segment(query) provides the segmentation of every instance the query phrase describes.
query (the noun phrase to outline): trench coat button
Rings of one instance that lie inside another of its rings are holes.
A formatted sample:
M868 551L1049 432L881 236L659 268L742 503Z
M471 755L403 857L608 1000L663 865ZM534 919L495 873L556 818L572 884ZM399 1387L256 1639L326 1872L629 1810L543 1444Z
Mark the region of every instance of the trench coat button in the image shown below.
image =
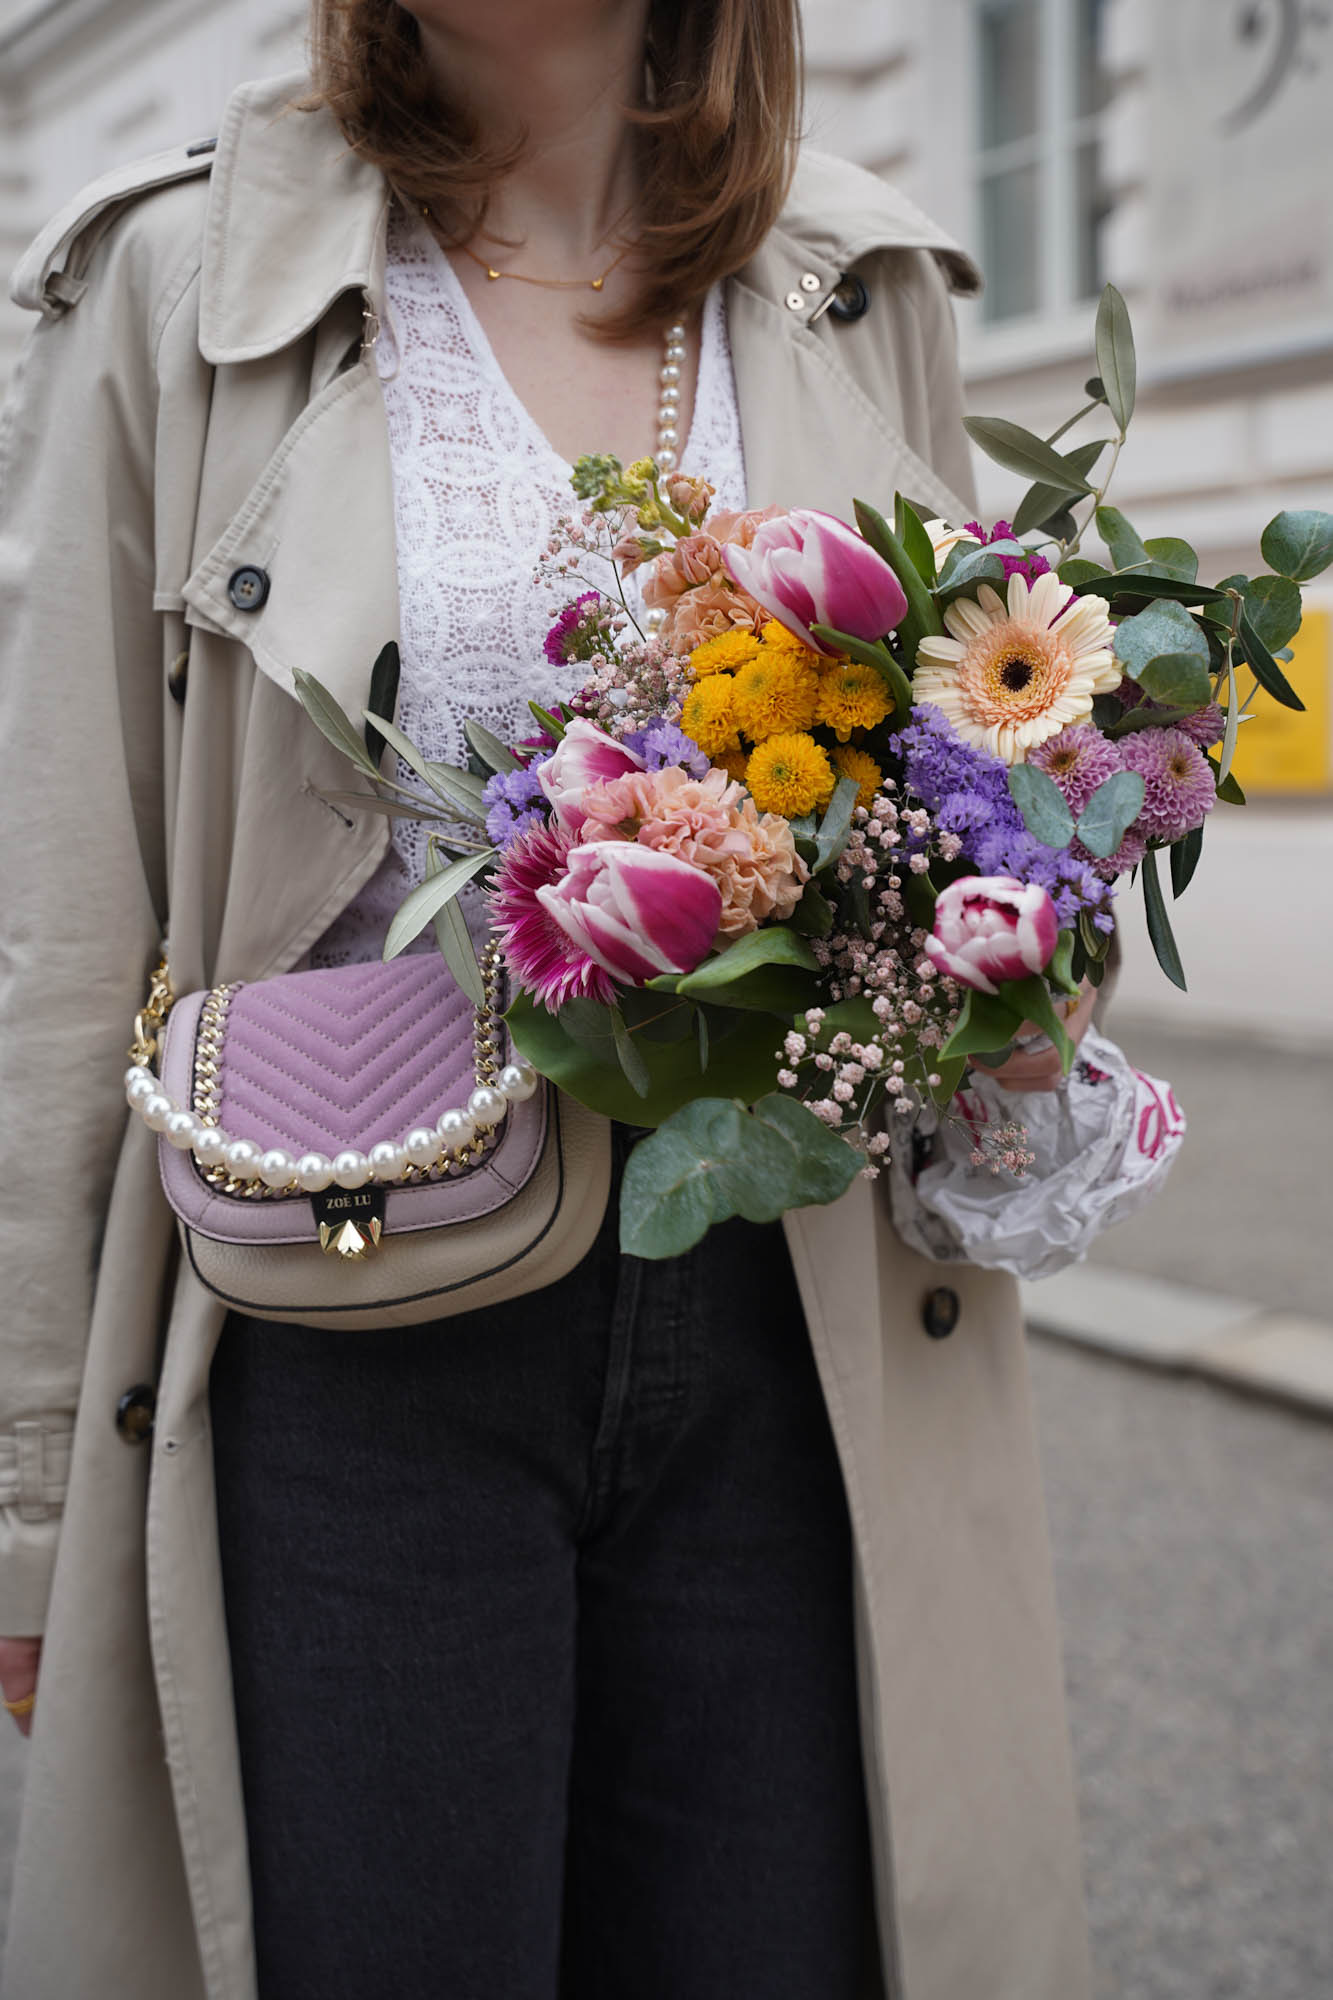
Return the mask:
M181 652L172 663L167 674L167 686L172 699L179 705L183 705L186 699L189 656L187 650Z
M269 595L270 579L266 571L254 565L244 565L233 572L228 583L227 590L230 601L236 609L246 612L256 611L262 607Z
M807 295L798 290L793 289L786 294L785 303L788 309L796 313L804 312L808 303Z
M922 1322L925 1332L931 1339L940 1340L949 1336L954 1330L960 1317L961 1307L957 1292L949 1287L937 1287L928 1292L922 1304Z
M138 1383L123 1393L117 1404L115 1422L122 1439L128 1444L138 1445L147 1441L153 1433L156 1402L155 1392L152 1386Z
M831 297L828 309L832 317L843 322L850 322L858 319L864 315L869 306L869 292L863 280L853 272L843 275Z
M807 293L814 293L820 289L820 280L817 274L812 272L805 272L800 279L800 288Z

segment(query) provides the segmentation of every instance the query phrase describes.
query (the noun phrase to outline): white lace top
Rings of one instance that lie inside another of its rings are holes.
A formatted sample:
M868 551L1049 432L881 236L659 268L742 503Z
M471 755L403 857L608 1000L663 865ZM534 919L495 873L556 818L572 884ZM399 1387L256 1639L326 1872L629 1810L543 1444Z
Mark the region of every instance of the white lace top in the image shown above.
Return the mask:
M429 759L465 764L464 719L476 718L506 742L532 733L529 699L548 707L578 685L579 668L555 668L542 651L554 611L533 574L558 520L576 505L569 483L571 468L553 448L508 383L449 260L422 221L397 208L391 217L386 291L388 310L376 353L386 406L394 485L400 605L401 681L397 723ZM695 406L681 465L715 485L719 509L746 506L745 473L722 289L717 285L704 303ZM426 829L414 821L394 819L391 849L376 874L313 949L313 965L336 965L378 958L391 916L409 889L424 878ZM654 410L644 410L645 450L654 434ZM434 948L429 930L419 948Z

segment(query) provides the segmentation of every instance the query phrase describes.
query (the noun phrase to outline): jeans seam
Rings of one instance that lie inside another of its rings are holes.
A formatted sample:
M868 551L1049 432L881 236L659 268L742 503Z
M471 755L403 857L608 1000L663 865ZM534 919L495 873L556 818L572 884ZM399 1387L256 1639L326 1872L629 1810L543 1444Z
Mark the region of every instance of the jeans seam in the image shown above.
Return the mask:
M613 1311L602 1405L591 1451L586 1501L576 1529L576 1544L593 1531L614 1491L632 1379L635 1328L643 1283L643 1262L635 1257L621 1256Z

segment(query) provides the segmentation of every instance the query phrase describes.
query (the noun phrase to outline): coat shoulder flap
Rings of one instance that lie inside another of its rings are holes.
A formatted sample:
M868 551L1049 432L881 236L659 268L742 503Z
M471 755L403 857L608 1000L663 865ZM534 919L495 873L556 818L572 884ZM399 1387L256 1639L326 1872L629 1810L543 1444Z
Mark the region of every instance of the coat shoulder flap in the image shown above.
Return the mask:
M896 187L855 163L804 146L779 226L796 240L845 269L879 249L916 249L930 252L939 264L952 292L962 296L975 296L982 288L981 272L969 253Z
M56 319L79 302L88 287L86 274L93 252L109 227L124 211L159 190L207 176L212 169L215 139L170 149L110 171L85 187L46 224L17 264L10 282L10 296L18 306Z

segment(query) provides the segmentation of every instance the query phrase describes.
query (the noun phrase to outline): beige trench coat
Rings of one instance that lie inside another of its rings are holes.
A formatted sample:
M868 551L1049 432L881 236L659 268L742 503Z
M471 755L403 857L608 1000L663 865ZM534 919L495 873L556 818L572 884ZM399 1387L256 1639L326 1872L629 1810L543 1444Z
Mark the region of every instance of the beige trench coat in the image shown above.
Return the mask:
M292 668L313 670L356 712L376 650L398 628L391 479L381 394L362 324L382 296L387 193L379 176L348 155L328 117L284 110L290 79L237 93L214 154L173 152L95 185L49 227L18 270L15 296L41 313L4 426L0 561L5 867L0 1042L11 1171L0 1260L0 1633L47 1632L14 1888L5 2000L253 2000L249 1891L216 1541L206 1389L223 1310L180 1265L149 1136L120 1098L128 1029L168 916L177 989L291 969L374 870L388 841L382 818L343 818L318 797L346 774L291 695ZM1008 1279L922 1263L895 1238L880 1189L861 1182L837 1206L792 1215L786 1227L846 1481L855 1535L862 1718L885 1992L896 2000L1082 2000L1088 1988L1078 1846L1044 1511L1016 1292ZM964 256L893 191L851 167L809 157L778 228L729 287L730 326L751 498L847 511L853 494L887 505L896 487L948 514L969 485L948 291L976 283ZM156 1434L137 1447L117 1433L117 1399L138 1382L157 1384ZM952 1337L926 1338L920 1304L942 1276L962 1297ZM267 570L272 594L259 612L235 608L226 586L243 563ZM865 279L869 310L845 322L819 309L848 269Z

